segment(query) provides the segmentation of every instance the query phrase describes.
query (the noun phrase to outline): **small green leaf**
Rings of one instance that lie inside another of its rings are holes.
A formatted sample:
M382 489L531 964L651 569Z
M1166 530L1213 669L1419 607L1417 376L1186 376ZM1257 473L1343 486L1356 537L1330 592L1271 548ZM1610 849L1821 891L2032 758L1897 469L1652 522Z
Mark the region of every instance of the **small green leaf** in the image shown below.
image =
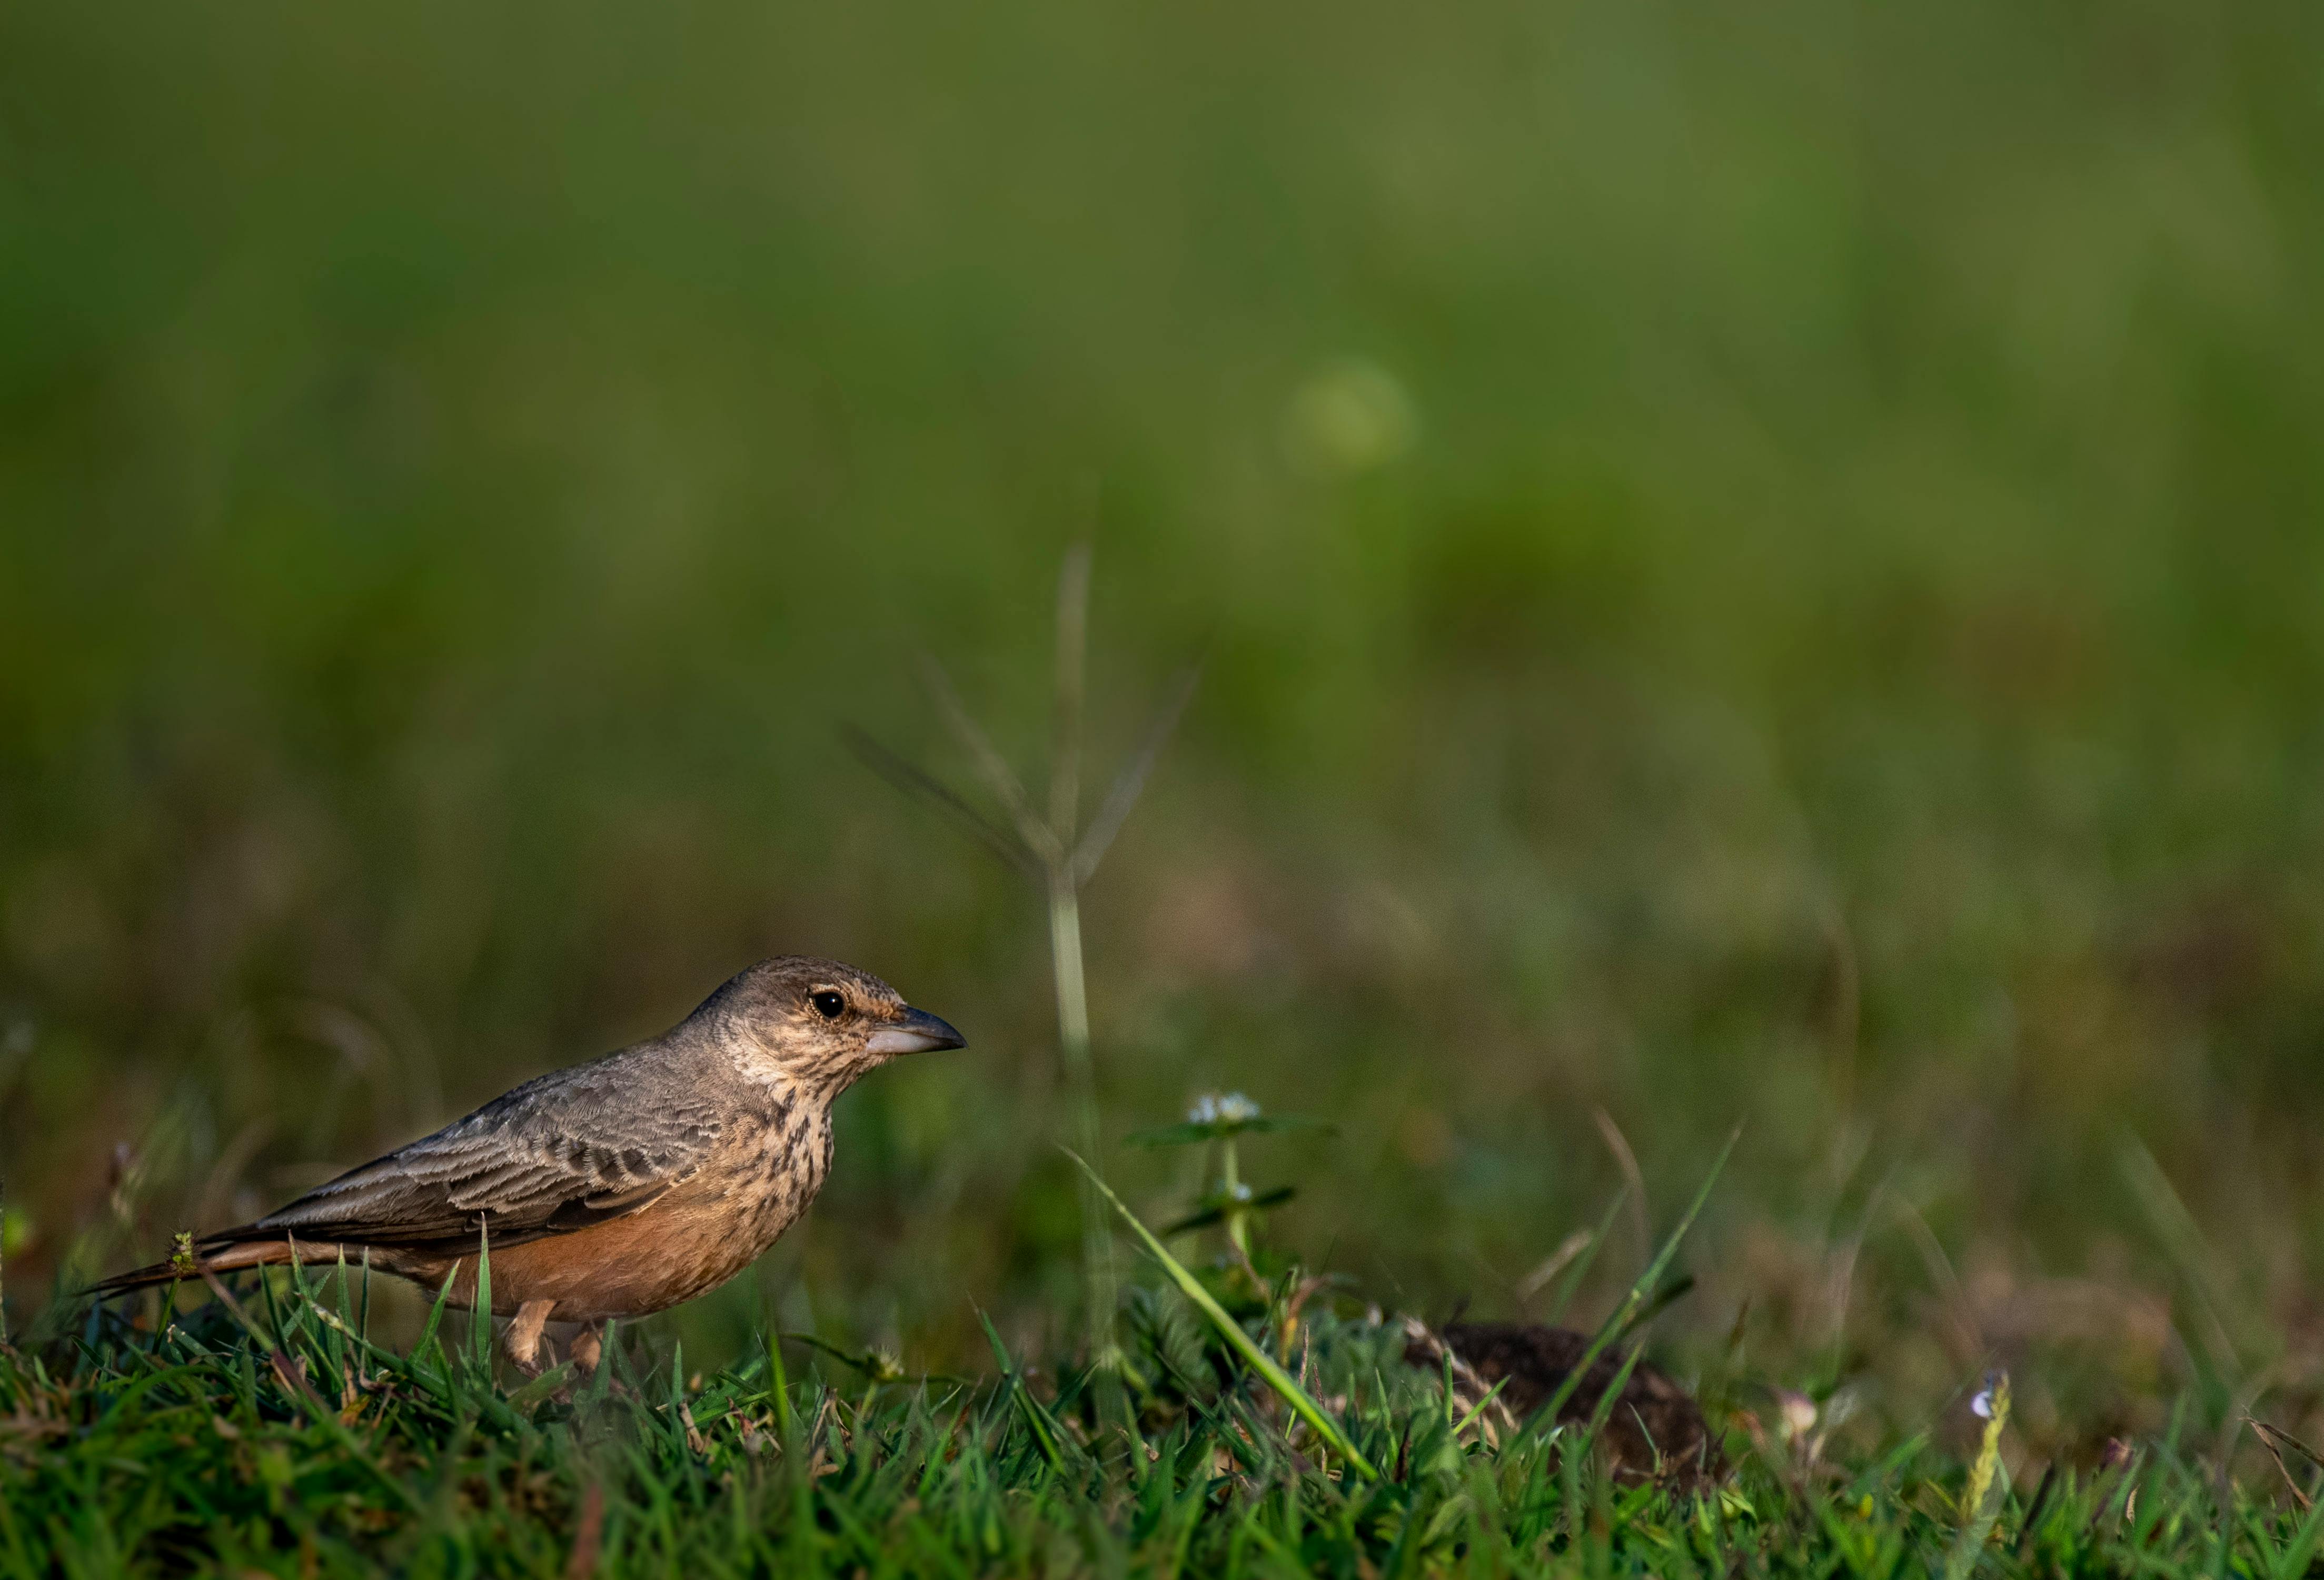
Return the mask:
M1283 1186L1247 1197L1231 1197L1222 1192L1213 1192L1201 1199L1196 1212L1165 1227L1160 1233L1167 1238L1222 1222L1230 1209L1249 1212L1265 1211L1282 1205L1296 1196L1296 1187Z

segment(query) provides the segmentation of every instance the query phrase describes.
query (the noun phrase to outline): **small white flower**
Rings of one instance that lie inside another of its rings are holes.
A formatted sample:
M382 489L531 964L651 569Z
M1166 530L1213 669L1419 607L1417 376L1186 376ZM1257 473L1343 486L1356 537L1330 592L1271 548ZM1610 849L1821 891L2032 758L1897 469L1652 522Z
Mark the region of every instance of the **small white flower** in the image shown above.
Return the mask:
M1254 1193L1252 1187L1246 1183L1237 1182L1231 1188L1231 1195L1236 1201L1247 1201L1251 1200Z
M1778 1409L1778 1420L1785 1438L1795 1440L1805 1436L1815 1426L1819 1412L1817 1403L1806 1394L1788 1389L1778 1388L1774 1391Z
M1240 1125L1260 1117L1261 1110L1259 1104L1240 1092L1222 1094L1206 1092L1196 1099L1186 1113L1190 1123Z

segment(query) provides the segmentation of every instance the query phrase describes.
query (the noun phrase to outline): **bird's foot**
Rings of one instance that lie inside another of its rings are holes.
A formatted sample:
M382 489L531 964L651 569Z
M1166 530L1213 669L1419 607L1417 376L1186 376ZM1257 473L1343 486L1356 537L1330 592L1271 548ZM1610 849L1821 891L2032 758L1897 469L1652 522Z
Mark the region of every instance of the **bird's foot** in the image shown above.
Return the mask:
M569 1359L577 1371L584 1373L594 1373L602 1360L602 1324L592 1323L583 1326L572 1340L569 1348Z
M524 1302L521 1305L505 1335L504 1346L507 1355L518 1370L528 1377L539 1376L545 1368L541 1355L541 1339L543 1327L555 1304L554 1300L543 1299Z

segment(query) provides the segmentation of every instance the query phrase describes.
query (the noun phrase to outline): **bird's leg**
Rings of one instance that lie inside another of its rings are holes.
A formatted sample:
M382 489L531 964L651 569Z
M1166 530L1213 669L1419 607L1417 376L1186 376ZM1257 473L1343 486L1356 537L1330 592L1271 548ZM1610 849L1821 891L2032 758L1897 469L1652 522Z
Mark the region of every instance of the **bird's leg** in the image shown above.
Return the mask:
M528 1376L538 1376L542 1370L540 1355L542 1329L556 1302L552 1298L524 1301L520 1307L505 1335L504 1346L510 1358L520 1371Z
M601 1361L603 1323L592 1322L583 1326L571 1341L568 1353L571 1363L583 1373L594 1373Z

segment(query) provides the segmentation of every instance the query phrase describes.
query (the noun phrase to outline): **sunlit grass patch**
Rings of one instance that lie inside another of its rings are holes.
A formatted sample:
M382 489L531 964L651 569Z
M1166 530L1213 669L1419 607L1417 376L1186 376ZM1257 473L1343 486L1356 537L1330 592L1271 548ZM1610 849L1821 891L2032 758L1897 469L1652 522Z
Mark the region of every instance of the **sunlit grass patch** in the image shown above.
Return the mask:
M594 1376L497 1377L488 1324L437 1303L418 1344L397 1352L367 1338L362 1270L285 1269L143 1328L109 1311L37 1351L0 1348L0 1575L247 1573L869 1575L1635 1575L1658 1577L2128 1574L2290 1580L2309 1571L2324 1516L2309 1509L2315 1467L2292 1445L2278 1484L2239 1485L2180 1430L2122 1450L2094 1469L2052 1465L2029 1486L2012 1483L2001 1447L2010 1415L2006 1378L1983 1394L1984 1433L1964 1458L1917 1435L1858 1464L1785 1448L1738 1411L1720 1416L1733 1469L1709 1480L1617 1478L1592 1451L1607 1405L1578 1422L1546 1407L1516 1430L1486 1429L1487 1405L1443 1368L1406 1365L1404 1323L1306 1288L1295 1267L1240 1317L1210 1297L1201 1278L1136 1225L1172 1286L1133 1290L1120 1332L1137 1399L1127 1419L1102 1404L1101 1373L1072 1361L1036 1365L988 1328L994 1368L982 1378L915 1377L891 1355L767 1338L737 1364L699 1373L683 1354L615 1337ZM1636 1357L1637 1326L1693 1213L1690 1208L1595 1341Z

